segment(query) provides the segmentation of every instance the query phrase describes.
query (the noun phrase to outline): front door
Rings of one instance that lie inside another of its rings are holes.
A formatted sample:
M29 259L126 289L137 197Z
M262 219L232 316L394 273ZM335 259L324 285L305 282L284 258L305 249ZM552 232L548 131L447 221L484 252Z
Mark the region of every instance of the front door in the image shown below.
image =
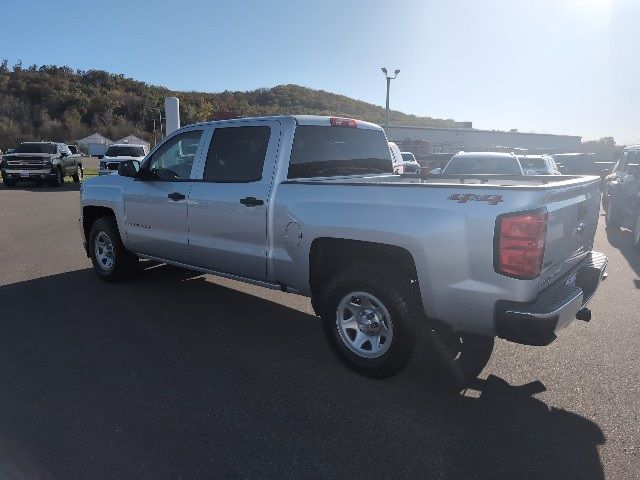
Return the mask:
M127 185L124 195L126 226L128 248L135 252L186 264L192 263L188 245L187 222L189 195L192 187L192 173L194 161L200 149L203 130L199 127L171 136L146 159L141 167L141 177L133 180Z
M267 250L267 219L268 203L280 137L280 123L272 120L255 120L215 127L208 151L201 181L194 183L190 197L189 222L189 239L191 254L196 265L213 270L258 280L266 280Z

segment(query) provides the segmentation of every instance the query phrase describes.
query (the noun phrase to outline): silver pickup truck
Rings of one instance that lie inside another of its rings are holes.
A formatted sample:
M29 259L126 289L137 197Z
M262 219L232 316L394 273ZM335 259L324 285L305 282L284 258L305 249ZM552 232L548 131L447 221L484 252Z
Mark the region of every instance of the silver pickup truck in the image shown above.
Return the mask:
M120 163L119 174L85 180L81 190L80 228L86 250L98 275L106 281L121 281L132 274L140 257L309 296L332 348L347 366L369 377L384 378L398 373L410 360L418 344L429 353L431 347L457 361L465 374L477 375L489 358L494 336L529 345L547 345L575 318L588 320L591 314L585 306L604 277L607 257L591 250L599 216L598 177L558 176L531 177L498 175L455 176L439 175L428 180L406 179L394 174L385 132L377 125L352 119L306 116L282 116L210 122L187 126L170 135L139 163L133 160Z

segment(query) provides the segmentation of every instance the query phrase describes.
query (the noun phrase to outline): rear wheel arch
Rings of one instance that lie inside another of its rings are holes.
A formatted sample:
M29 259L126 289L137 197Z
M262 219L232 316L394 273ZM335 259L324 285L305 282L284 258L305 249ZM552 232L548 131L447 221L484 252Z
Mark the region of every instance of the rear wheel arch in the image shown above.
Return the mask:
M309 284L314 311L319 312L317 301L326 285L341 271L347 268L358 265L375 265L393 270L397 274L417 283L418 279L415 261L412 255L406 248L394 245L350 239L327 237L320 237L313 240L309 255Z

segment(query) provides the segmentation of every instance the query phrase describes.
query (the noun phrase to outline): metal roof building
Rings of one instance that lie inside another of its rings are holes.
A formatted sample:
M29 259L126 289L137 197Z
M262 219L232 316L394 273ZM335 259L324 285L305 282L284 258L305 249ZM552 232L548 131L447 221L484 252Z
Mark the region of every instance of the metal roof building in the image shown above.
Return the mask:
M579 151L583 139L579 136L529 133L514 131L481 130L470 128L437 128L390 126L385 129L388 139L397 143L414 142L424 142L429 154L436 153L454 153L460 150L486 150L496 147L511 149L526 149L530 151L540 150L544 151L553 150L558 152Z
M77 144L80 149L81 150L91 156L104 155L105 152L108 145L115 143L109 139L98 133L95 133L84 138L77 140Z

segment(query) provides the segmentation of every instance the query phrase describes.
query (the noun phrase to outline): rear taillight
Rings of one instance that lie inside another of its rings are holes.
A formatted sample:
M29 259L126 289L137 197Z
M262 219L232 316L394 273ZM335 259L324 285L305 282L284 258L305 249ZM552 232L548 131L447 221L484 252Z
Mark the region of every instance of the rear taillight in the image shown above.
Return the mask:
M496 231L497 239L497 249L495 253L495 264L497 272L511 277L523 279L532 279L538 277L541 271L545 245L547 214L543 212L525 213L503 215L498 219Z
M357 123L354 119L335 117L331 117L330 120L330 125L332 126L353 127L353 128L357 127Z

